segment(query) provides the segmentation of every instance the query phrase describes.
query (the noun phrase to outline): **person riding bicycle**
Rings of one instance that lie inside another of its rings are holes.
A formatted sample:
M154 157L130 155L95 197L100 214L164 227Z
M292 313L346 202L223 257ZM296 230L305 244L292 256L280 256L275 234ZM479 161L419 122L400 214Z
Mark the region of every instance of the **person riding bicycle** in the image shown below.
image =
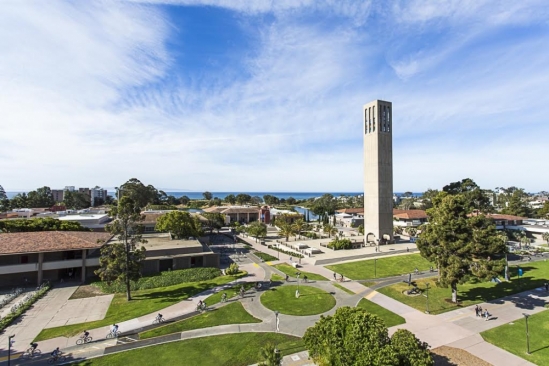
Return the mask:
M156 318L157 321L161 321L163 316L163 315L159 313Z
M53 356L56 361L57 359L61 353L60 349L58 346L51 354L52 358Z
M117 324L113 324L112 328L111 329L111 333L115 336L117 335L119 326Z
M32 349L31 351L31 355L35 353L34 352L36 349L38 345L37 343L33 342L31 342L30 345Z
M227 294L225 292L223 293L221 298L222 302L226 302L227 298Z
M85 331L84 329L83 334L81 337L81 338L85 339L89 337L89 333L86 329Z

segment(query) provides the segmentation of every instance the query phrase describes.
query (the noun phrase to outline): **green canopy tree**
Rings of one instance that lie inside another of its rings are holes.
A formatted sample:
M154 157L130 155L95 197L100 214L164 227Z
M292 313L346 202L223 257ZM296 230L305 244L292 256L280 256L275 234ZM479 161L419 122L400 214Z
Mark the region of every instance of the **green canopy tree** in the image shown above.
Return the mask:
M302 231L303 231L307 224L305 223L303 219L299 219L295 220L293 224L292 224L296 233L297 234L299 239L301 239L300 236Z
M329 236L330 239L332 235L336 235L338 232L337 228L333 225L329 224L324 224L323 228L323 232L328 234Z
M90 201L89 197L85 194L81 192L71 191L65 191L63 197L63 202L65 206L69 209L79 210L81 209L90 207Z
M319 198L313 201L311 206L311 210L314 214L319 216L319 221L326 221L328 216L335 214L335 210L337 209L337 200L330 194L324 194Z
M146 243L141 234L144 228L139 224L145 217L140 213L141 209L136 201L129 197L123 196L119 201L117 206L113 207L111 214L115 215L116 219L105 227L109 232L117 237L118 242L110 244L104 245L101 250L100 263L100 268L94 272L100 277L102 281L110 282L117 281L126 284L126 289L127 301L131 301L131 294L130 281L135 281L141 277L141 264L145 257L145 247L137 248L138 243Z
M506 246L498 236L494 222L483 214L470 215L472 208L468 199L465 194L456 194L452 195L442 191L433 200L433 208L427 210L429 224L424 226L417 242L417 246L422 256L432 262L436 263L439 270L438 284L442 286L450 286L452 293L452 301L457 303L457 285L465 282L471 277L476 277L481 280L489 280L498 275L504 268L505 260L501 259L506 250Z
M542 239L546 241L549 246L549 232L546 232L542 234Z
M528 204L528 194L522 189L517 189L513 191L506 203L506 205L501 212L504 214L519 216L524 217L531 217L533 212L531 208Z
M207 224L210 230L210 235L211 235L214 229L218 230L222 228L225 223L225 217L224 215L220 213L210 212L205 212L200 215L202 216L208 220L208 224Z
M230 205L234 205L236 202L236 198L234 194L228 194L224 199L224 201L230 204Z
M80 223L73 221L63 221L49 217L47 218L37 218L26 220L0 220L0 232L12 233L15 232L24 232L47 231L91 231L87 228L83 227Z
M241 205L251 202L252 197L250 195L239 193L235 198L236 202Z
M443 187L443 191L451 195L462 194L466 201L467 207L467 211L470 212L474 210L484 213L492 212L493 208L490 202L488 195L470 178L465 178L460 181L451 183Z
M427 344L418 340L413 334L406 330L398 330L391 339L388 334L388 330L382 319L361 308L342 307L336 310L334 316L322 316L318 322L307 330L303 338L310 356L318 366L358 366L365 365L378 366L385 365L406 366L410 365L419 366L430 366L434 364Z
M276 222L277 227L278 225L280 235L281 235L286 238L286 242L289 241L289 237L295 235L295 229L293 225L282 219L277 219Z
M125 196L130 197L135 203L139 208L143 208L150 204L159 204L158 192L152 185L146 186L140 181L135 178L131 178L118 189L121 192L117 192L120 197Z
M197 217L194 216L187 212L181 211L171 211L159 217L156 224L155 229L158 231L169 232L177 238L182 239L190 237L197 237L201 235L201 224Z
M183 205L187 205L190 201L190 198L187 196L185 195L179 198L179 203Z
M208 191L204 191L206 192L203 192L203 196L205 200L209 200L208 201L212 199L213 197L212 193Z
M0 184L0 201L6 199L8 199L6 192L2 186Z
M28 201L27 200L28 207L34 208L43 207L50 207L55 204L52 193L50 187L44 186L28 193L27 197Z
M275 345L271 343L267 343L260 351L260 358L264 361L259 364L261 366L280 366L282 360L282 356L279 350L277 350Z
M258 238L261 238L266 237L267 233L267 226L263 223L258 221L254 221L249 225L247 226L246 231L249 235L253 236L257 242Z
M28 205L28 198L26 193L18 193L17 195L13 197L10 201L10 207L13 209L30 207Z

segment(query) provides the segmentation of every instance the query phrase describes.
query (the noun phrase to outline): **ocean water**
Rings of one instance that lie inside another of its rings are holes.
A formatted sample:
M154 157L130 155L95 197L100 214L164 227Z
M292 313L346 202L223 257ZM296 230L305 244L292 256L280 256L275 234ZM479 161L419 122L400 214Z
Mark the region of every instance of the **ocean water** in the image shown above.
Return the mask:
M218 198L223 199L230 194L237 195L241 193L248 194L251 196L258 196L261 198L267 194L278 197L279 199L292 197L298 200L302 200L321 196L326 193L331 193L335 198L341 195L356 196L364 193L362 192L211 192L213 196ZM203 192L172 192L166 191L167 194L179 198L183 196L187 196L191 199L203 199ZM10 200L12 198L19 193L29 193L27 192L5 192ZM109 191L108 194L115 197L116 193L113 191ZM423 193L412 193L416 197L420 197ZM402 195L402 192L397 192L394 194Z

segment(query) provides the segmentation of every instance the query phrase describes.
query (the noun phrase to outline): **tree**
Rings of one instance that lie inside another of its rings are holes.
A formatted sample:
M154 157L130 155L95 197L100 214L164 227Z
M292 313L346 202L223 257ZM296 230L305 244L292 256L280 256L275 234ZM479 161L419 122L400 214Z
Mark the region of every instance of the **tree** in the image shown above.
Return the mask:
M429 188L423 193L421 197L422 201L422 209L425 210L432 207L432 200L439 192L438 190Z
M503 208L502 213L505 214L518 216L525 217L532 217L532 210L528 204L527 200L528 196L523 189L516 189L510 196L506 204L506 207Z
M213 230L214 229L218 230L222 228L225 223L225 217L224 215L220 213L209 212L205 212L200 215L202 216L208 220L208 226L210 229L210 235L212 234Z
M21 208L25 208L28 207L28 198L26 193L20 193L15 196L14 196L10 202L10 207L13 209Z
M236 198L234 194L230 194L225 197L224 201L232 205L234 205L236 202Z
M3 187L0 184L0 201L3 200L8 199L7 195Z
M289 223L285 220L279 219L277 221L277 225L279 228L279 232L282 236L286 238L286 242L288 241L290 236L295 235L295 228Z
M423 257L437 264L439 271L439 285L445 287L450 286L452 291L452 302L457 302L457 285L465 282L471 277L475 277L481 280L490 280L498 275L504 267L505 259L499 259L506 251L506 246L498 237L494 221L483 214L469 215L470 205L467 197L463 194L450 195L446 192L442 192L433 199L433 208L427 210L429 224L425 225L417 241L417 245Z
M394 234L398 234L399 235L403 233L403 228L404 227L395 225L393 228L393 230Z
M169 232L178 239L182 239L190 237L197 237L201 235L201 225L197 217L194 216L187 212L181 211L171 211L159 217L156 224L155 229L158 231Z
M335 211L337 207L337 202L331 194L325 194L317 199L312 203L311 211L315 214L319 216L319 222L327 220L327 216L335 214Z
M549 246L549 232L546 232L542 234L542 239L546 241L548 244Z
M358 233L362 235L364 234L364 225L362 224L361 223L358 227Z
M409 236L412 237L416 236L417 232L417 229L413 227L408 227L410 228L406 228L406 231Z
M246 228L246 232L250 235L254 237L257 243L258 238L267 236L267 226L263 223L258 221L254 221Z
M290 205L295 205L296 203L296 199L290 196L286 201L287 204Z
M327 233L329 236L330 239L332 235L336 235L338 231L337 228L330 224L324 224L323 229L324 233Z
M135 178L131 178L119 188L120 193L120 197L126 196L131 198L139 208L143 208L150 204L156 204L160 203L158 197L158 191L152 185L146 186L140 181Z
M24 232L47 231L91 231L87 228L83 227L80 223L73 221L64 221L48 217L46 218L37 218L26 220L0 220L0 232L12 233L15 232Z
M204 193L203 191L203 196L205 200L211 200L213 196L211 192L207 191L205 191Z
M185 195L179 198L179 203L183 205L187 205L190 201L190 198L187 196Z
M90 207L89 197L85 194L81 192L65 191L63 198L63 202L68 209L72 209L79 210L85 208Z
M280 351L276 349L275 345L271 343L267 343L264 347L261 348L260 355L260 359L265 360L258 365L260 366L280 366L282 361L282 357Z
M247 203L251 201L251 196L247 194L245 194L239 193L235 198L237 203L241 205Z
M443 187L443 191L451 195L462 194L466 200L467 206L467 210L469 213L475 210L485 213L493 211L493 208L488 197L473 180L469 178L465 178L460 181L451 183Z
M353 366L366 365L379 366L391 365L406 366L410 365L419 366L430 366L434 364L427 344L418 340L413 334L406 330L398 330L391 339L388 334L388 330L382 319L361 308L342 307L337 309L333 316L321 316L320 320L312 327L308 328L303 338L305 344L314 363L320 366Z
M263 196L263 199L266 204L270 206L276 205L280 203L280 199L275 196L273 196L268 194Z
M28 200L27 202L28 206L32 208L45 207L50 207L55 204L52 193L50 187L45 186L33 191L29 192L27 196Z
M141 237L142 227L139 223L145 218L141 213L141 208L138 203L129 197L123 196L118 203L118 206L114 207L111 213L117 217L111 224L106 226L107 230L118 238L118 242L106 245L101 249L100 264L100 268L94 272L100 277L102 281L111 282L116 281L125 283L126 287L127 301L131 301L131 294L130 281L136 281L141 275L141 263L145 258L145 249L142 245L138 250L137 244L147 242Z
M294 221L293 226L295 231L300 239L301 232L303 231L306 224L303 219L298 219Z

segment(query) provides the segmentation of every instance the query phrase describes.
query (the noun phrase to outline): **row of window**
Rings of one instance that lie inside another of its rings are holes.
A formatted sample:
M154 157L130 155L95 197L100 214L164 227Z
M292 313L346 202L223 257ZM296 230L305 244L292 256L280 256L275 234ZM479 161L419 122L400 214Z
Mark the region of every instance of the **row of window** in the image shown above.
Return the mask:
M372 106L365 109L365 134L375 132L376 126L376 107ZM381 105L380 115L377 121L381 120L381 132L390 132L391 117L390 116L390 107L385 105Z

